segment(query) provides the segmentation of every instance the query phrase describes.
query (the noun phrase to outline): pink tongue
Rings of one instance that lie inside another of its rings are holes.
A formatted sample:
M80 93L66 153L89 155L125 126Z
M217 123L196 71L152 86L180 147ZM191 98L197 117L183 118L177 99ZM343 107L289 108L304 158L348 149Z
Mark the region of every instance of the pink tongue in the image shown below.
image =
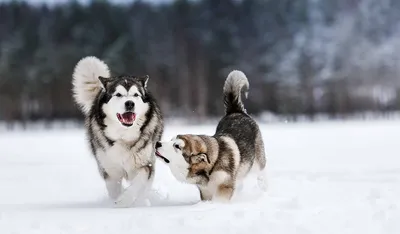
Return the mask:
M133 122L135 119L135 114L133 113L127 112L129 113L126 113L122 114L122 117L125 123L126 122L130 123Z

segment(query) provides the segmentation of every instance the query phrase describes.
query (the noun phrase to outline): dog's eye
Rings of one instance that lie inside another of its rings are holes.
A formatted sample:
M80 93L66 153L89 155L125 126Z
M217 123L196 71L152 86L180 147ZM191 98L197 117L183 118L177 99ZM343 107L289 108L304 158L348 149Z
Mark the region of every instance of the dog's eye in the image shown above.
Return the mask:
M121 97L122 97L122 94L118 93L114 96Z
M180 149L180 148L178 144L174 144L174 146L176 149Z
M136 93L135 92L134 97L138 97L139 95L140 94Z

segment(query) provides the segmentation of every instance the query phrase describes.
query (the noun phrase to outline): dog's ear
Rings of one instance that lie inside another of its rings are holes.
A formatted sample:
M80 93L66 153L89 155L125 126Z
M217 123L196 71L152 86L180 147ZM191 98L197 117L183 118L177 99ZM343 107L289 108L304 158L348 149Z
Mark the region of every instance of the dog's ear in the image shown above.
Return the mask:
M203 153L201 154L195 155L190 158L191 163L193 164L197 164L203 162L210 163L210 161L207 155Z
M100 81L103 87L103 89L106 89L107 85L110 80L110 78L106 78L106 77L99 76L98 78Z
M147 88L147 84L149 79L149 75L145 75L145 76L138 77L138 79L141 83L142 85L145 89Z

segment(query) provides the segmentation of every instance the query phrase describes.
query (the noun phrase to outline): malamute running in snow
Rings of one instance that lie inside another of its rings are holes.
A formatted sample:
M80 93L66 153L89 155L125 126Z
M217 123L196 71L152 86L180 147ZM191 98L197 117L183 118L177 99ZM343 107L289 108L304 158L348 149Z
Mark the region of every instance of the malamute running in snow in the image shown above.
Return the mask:
M223 89L225 110L225 115L220 121L218 125L214 136L196 135L177 135L170 142L156 142L156 155L169 166L173 175L180 181L197 185L202 200L212 200L227 201L231 199L234 192L237 187L250 171L254 171L258 173L258 183L261 189L266 190L266 181L265 174L266 160L263 141L260 130L257 124L247 113L243 105L241 97L242 92L246 92L246 97L249 86L248 80L243 72L239 71L232 71L228 76Z
M73 75L73 95L76 102L80 107L85 116L88 141L102 177L105 181L109 196L114 199L117 206L124 207L130 206L140 199L151 186L154 177L155 143L160 140L164 128L162 116L155 100L147 88L148 76L139 77L133 76L111 76L108 66L102 61L95 57L86 57L79 61L75 68ZM121 182L123 178L131 184L124 190Z

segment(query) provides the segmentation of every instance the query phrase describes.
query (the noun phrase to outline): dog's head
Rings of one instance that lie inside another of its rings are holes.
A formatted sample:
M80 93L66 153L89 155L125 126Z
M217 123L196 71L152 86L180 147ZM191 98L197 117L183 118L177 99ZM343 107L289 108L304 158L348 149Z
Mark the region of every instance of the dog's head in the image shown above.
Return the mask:
M169 141L156 143L156 156L167 164L171 170L172 173L179 181L189 183L196 183L199 181L194 181L193 179L200 176L205 176L210 168L210 159L208 154L209 152L206 141L203 138L196 135L177 135Z
M147 112L149 107L147 99L147 83L150 76L135 77L137 76L119 76L115 77L111 77L107 78L103 77L99 77L105 93L104 98L105 99L102 108L107 117L112 119L127 127L131 127L137 118L143 116Z

